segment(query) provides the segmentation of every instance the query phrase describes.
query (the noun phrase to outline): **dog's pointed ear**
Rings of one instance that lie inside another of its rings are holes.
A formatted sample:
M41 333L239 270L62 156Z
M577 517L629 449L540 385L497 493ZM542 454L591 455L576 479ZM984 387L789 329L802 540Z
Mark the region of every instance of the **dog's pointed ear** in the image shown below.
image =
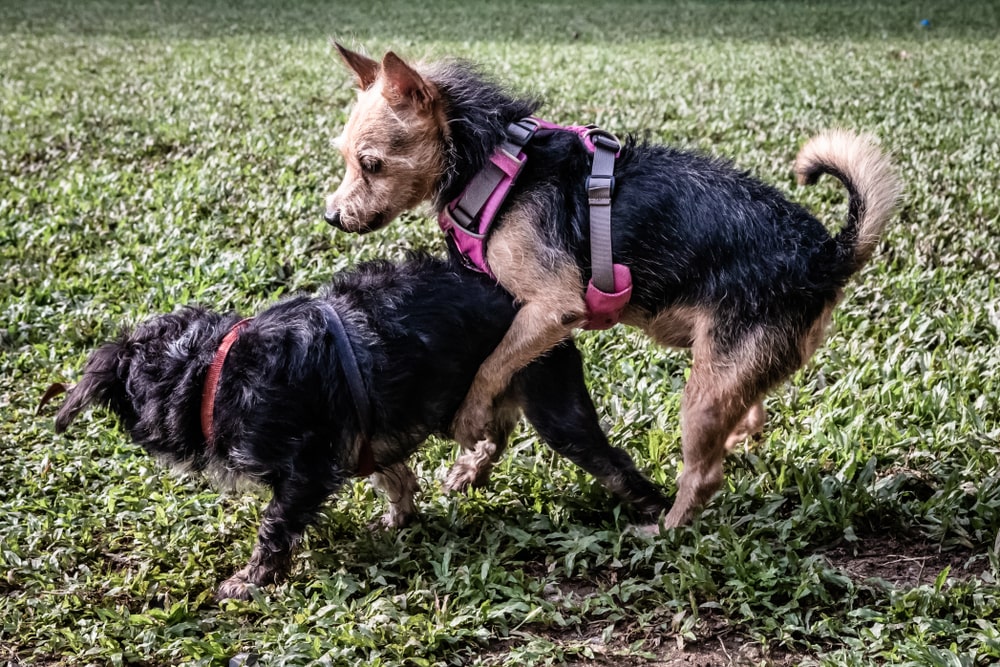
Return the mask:
M436 88L423 79L416 71L391 51L385 54L381 65L384 82L383 94L391 106L395 107L406 106L412 106L421 111L430 111L437 97Z
M63 433L82 410L92 403L108 405L117 387L122 384L118 378L118 366L120 362L122 347L116 343L109 343L93 352L85 365L83 377L75 386L68 390L68 396L57 413L55 423L56 433Z
M378 76L379 68L379 63L375 60L361 54L351 51L339 43L334 40L334 45L347 67L353 71L356 76L358 86L363 90L368 89L374 82Z

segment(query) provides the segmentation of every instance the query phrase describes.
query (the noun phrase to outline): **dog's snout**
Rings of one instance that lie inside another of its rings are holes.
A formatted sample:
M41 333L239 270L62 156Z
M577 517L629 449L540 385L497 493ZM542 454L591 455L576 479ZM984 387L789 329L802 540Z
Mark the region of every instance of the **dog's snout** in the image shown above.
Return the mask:
M334 209L332 210L327 210L324 215L324 218L327 223L339 229L343 230L341 220L340 209Z

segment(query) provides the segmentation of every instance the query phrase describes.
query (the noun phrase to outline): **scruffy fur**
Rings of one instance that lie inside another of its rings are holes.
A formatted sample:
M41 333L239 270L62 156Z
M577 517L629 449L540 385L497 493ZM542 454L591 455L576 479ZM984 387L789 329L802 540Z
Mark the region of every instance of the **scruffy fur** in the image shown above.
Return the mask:
M249 563L219 587L217 598L248 598L251 586L277 582L287 571L293 549L325 500L358 470L361 433L345 376L323 313L324 302L334 307L344 322L370 398L375 422L371 440L376 468L372 481L387 493L390 508L382 520L387 527L403 526L413 515L417 480L405 461L430 434L445 434L481 363L498 344L516 314L511 297L487 279L467 272L452 262L417 256L404 263L370 262L342 274L318 296L293 296L261 312L244 328L225 359L214 407L214 442L208 446L201 432L200 413L204 377L225 333L241 318L192 307L151 319L96 350L87 361L82 377L56 415L56 431L63 432L83 408L93 403L112 410L130 436L148 452L180 468L254 480L273 489ZM670 504L638 470L627 453L608 444L585 386L581 358L570 340L518 374L498 398L490 431L453 466L445 488L458 489L484 482L494 459L502 452L521 410L548 445L596 476L605 486L646 514L656 516Z
M663 522L668 528L686 523L722 483L722 463L727 447L764 427L764 393L804 364L814 352L847 280L869 260L900 196L901 185L889 161L870 137L832 130L809 140L794 165L801 183L813 183L823 172L837 177L847 188L850 202L846 225L833 237L817 219L776 190L721 160L665 146L626 141L616 164L612 214L614 261L630 267L635 287L622 321L644 329L658 343L692 349L693 363L682 401L681 421L684 463L675 503ZM539 103L510 94L466 63L411 66L390 52L379 62L337 46L357 80L360 93L339 144L349 168L337 190L326 199L326 220L341 229L361 234L381 227L418 200L431 202L437 214L463 190L503 139L506 125L536 112ZM482 366L455 422L455 437L463 444L475 443L491 421L491 403L517 370L561 341L586 320L584 288L590 276L588 210L585 185L592 158L574 134L547 133L532 140L525 149L528 161L486 238L486 258L497 279L522 305L509 333Z

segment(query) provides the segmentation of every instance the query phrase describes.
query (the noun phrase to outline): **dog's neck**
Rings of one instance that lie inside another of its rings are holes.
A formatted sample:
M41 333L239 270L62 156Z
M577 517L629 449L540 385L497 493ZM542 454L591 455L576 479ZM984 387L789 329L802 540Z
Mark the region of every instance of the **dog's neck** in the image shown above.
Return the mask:
M505 129L509 123L534 114L541 104L536 100L511 96L496 84L486 79L466 63L446 63L427 73L428 78L436 85L443 99L448 126L448 135L445 141L445 170L434 192L433 202L435 209L439 211L463 190L472 176L481 170L497 147L505 139Z

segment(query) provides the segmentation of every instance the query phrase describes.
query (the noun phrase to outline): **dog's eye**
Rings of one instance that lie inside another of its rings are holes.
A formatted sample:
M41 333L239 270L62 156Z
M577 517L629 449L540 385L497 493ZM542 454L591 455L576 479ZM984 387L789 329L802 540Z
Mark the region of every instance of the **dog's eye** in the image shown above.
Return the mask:
M382 168L382 161L376 158L368 156L360 157L360 163L363 170L370 174L376 174L380 172Z

